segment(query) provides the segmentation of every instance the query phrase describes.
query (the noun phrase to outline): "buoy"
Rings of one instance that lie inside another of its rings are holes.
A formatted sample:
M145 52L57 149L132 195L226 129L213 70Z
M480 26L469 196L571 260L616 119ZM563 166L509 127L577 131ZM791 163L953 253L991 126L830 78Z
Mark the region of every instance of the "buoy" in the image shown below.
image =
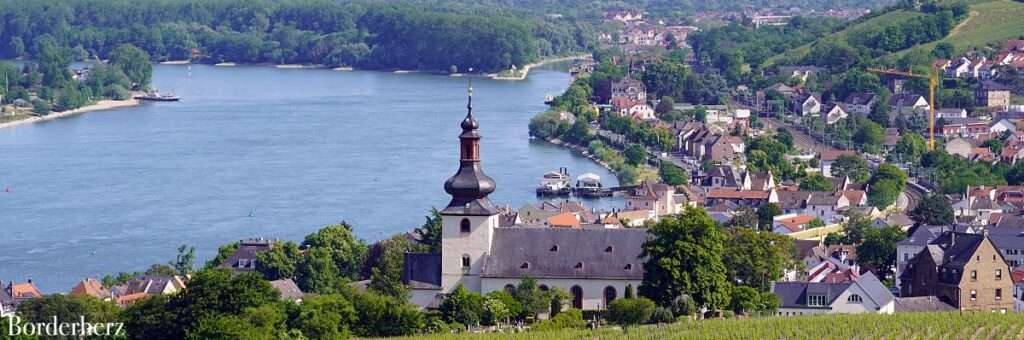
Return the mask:
M10 193L11 191L10 187L8 186L7 188L6 186L4 192Z

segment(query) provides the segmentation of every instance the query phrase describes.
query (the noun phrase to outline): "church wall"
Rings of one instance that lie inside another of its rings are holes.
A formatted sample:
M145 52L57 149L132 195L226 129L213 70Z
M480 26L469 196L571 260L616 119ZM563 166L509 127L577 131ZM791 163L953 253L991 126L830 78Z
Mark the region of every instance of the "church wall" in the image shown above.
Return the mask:
M642 280L585 279L563 279L537 278L538 285L544 285L548 287L558 287L568 293L573 286L580 286L583 290L583 310L602 310L607 308L604 298L604 291L606 287L611 286L615 288L617 300L623 298L625 293L625 288L627 284L632 284L634 293L637 293ZM518 286L522 278L483 278L482 283L482 294L486 294L492 291L503 290L506 285ZM571 296L566 306L572 306L572 300Z
M498 221L497 215L491 216L476 216L442 215L442 291L448 293L461 283L470 291L480 291L480 275L484 255L489 251L493 236L493 229L497 227ZM461 228L461 223L464 218L470 221L471 228L469 233L462 233ZM462 267L462 255L470 255L470 266L468 270Z

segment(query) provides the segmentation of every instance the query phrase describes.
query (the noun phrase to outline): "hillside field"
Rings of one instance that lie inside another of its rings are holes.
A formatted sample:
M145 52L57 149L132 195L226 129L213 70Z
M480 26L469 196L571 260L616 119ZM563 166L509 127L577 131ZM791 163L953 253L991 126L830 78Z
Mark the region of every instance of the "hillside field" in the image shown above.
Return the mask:
M901 54L913 49L924 49L929 52L938 42L948 42L954 46L956 53L961 53L974 48L983 47L990 44L996 44L1009 39L1020 39L1024 34L1024 3L1020 2L1003 0L971 5L971 15L946 37L939 41L917 46L907 50L899 52Z
M998 314L986 312L970 313L947 312L943 313L903 313L891 315L868 314L850 315L835 315L692 321L684 321L669 325L651 325L633 328L625 332L618 328L603 328L595 330L566 330L547 332L530 332L511 334L468 334L462 335L444 334L402 338L410 340L461 339L480 340L503 339L527 340L556 339L757 339L1024 339L1024 317L1016 314Z
M852 24L844 29L818 39L818 41L828 40L829 41L845 41L850 37L866 36L866 34L873 33L881 31L890 26L895 25L907 20L926 15L921 13L902 10L895 10L858 22ZM814 42L812 42L787 51L768 59L765 64L770 65L785 57L790 57L801 58L809 53Z

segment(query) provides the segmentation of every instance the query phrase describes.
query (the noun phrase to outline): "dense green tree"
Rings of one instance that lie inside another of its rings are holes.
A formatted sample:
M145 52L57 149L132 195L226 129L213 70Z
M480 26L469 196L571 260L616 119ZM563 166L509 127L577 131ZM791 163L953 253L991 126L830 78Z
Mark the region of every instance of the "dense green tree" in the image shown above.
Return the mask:
M529 277L523 277L519 284L515 288L512 294L520 304L522 308L522 318L534 317L549 310L551 297L543 291L539 289L536 279Z
M380 241L371 246L363 270L363 276L370 278L369 288L382 294L404 300L408 298L408 288L401 282L401 276L404 269L404 257L406 252L421 252L425 247L413 243L403 234L398 234L386 240Z
M306 251L296 266L295 275L295 282L304 292L325 293L334 292L337 287L349 281L346 275L342 274L334 261L334 255L332 250L328 248L311 248Z
M879 181L872 184L868 191L868 203L873 206L883 210L893 204L897 199L902 190L897 182L885 180L886 181Z
M442 236L442 225L440 212L435 208L431 208L430 214L426 216L426 220L424 224L414 230L414 232L418 237L419 244L425 245L430 253L440 253Z
M950 203L943 195L937 194L933 194L925 197L907 214L917 223L928 225L948 225L954 223L954 213Z
M485 295L486 299L500 301L503 307L508 313L507 317L518 319L523 313L523 308L521 303L509 292L501 290L496 290ZM504 319L500 319L499 321L504 321Z
M384 337L407 336L418 333L424 328L425 322L424 316L417 306L410 304L407 299L382 295L370 291L366 292L355 292L348 294L356 317L348 327L354 335L361 337Z
M654 302L643 297L631 299L618 299L611 302L608 307L608 317L609 321L618 324L624 328L641 324L648 322L654 312L656 306Z
M864 239L862 243L857 246L857 258L858 262L875 270L879 275L879 277L885 279L892 273L892 268L896 266L897 252L896 243L902 240L906 237L905 233L897 227L886 227L884 228L868 228L864 233Z
M177 327L175 312L169 309L168 296L164 295L155 295L136 302L124 310L121 315L129 339L144 339L163 340L180 339L185 334Z
M256 270L262 274L265 279L270 280L275 280L295 277L296 272L296 268L302 257L301 251L296 243L291 241L275 243L270 250L262 252L256 253Z
M666 184L673 185L682 185L688 183L688 175L683 169L668 162L662 161L659 167L659 175Z
M902 133L893 150L893 153L896 157L896 161L903 161L916 163L920 161L920 158L926 151L927 144L923 137L919 134L907 132L908 133Z
M752 208L748 206L740 206L734 213L731 219L725 223L725 226L732 228L741 227L745 228L758 229L759 219L756 211Z
M758 223L758 229L764 231L771 231L774 217L782 214L783 212L779 206L774 203L767 203L762 205L757 209Z
M932 49L931 54L932 57L944 59L951 59L955 52L953 45L947 42L940 42Z
M796 264L796 250L791 238L768 231L757 231L746 228L734 228L729 230L728 241L729 247L725 248L723 259L730 279L733 283L745 285L766 291L770 288L772 282L777 281L784 270L794 268Z
M1001 153L1003 145L1002 141L995 139L989 139L982 143L980 147L986 147L990 149L993 154L998 155Z
M640 295L651 299L663 306L668 306L678 297L685 294L693 298L698 305L712 310L726 306L728 299L728 285L727 270L722 259L725 252L725 235L703 209L689 207L680 216L664 218L648 230L650 236L643 246L641 257L645 258L643 282L639 289Z
M833 163L830 169L831 176L839 178L848 177L853 183L863 183L869 179L870 173L867 162L858 156L854 155L840 155Z
M832 191L833 187L832 182L823 176L819 174L811 174L801 180L799 186L800 190L805 191Z
M660 100L655 108L656 113L660 115L666 114L674 110L674 101L673 97L667 96L662 96Z
M334 294L327 294L304 299L298 311L298 317L294 320L295 327L301 331L304 336L314 339L341 339L349 337L350 326L357 321L356 311L351 302L343 296Z
M462 285L459 285L445 298L440 307L440 311L444 319L449 322L457 322L466 325L476 325L480 323L483 313L483 297L476 293L467 291Z
M565 329L584 329L587 325L587 321L583 319L583 314L581 310L577 309L570 309L549 319L531 326L531 330L543 332Z
M34 299L29 299L18 305L18 315L24 322L39 323L52 322L52 318L67 322L77 321L80 317L84 317L88 322L117 322L120 311L115 303L108 301L102 301L90 296L75 297L58 294L53 294Z
M625 157L627 162L631 164L637 165L646 163L647 157L647 153L645 149L641 145L637 144L628 144L623 153Z
M365 242L355 237L352 228L349 224L343 222L339 224L327 226L314 233L307 236L301 245L311 249L325 249L329 253L333 260L339 274L349 279L358 279L365 255L367 247Z
M657 97L683 98L684 84L689 71L685 65L672 61L665 60L654 64L647 67L643 74L642 79L648 90Z
M113 50L109 56L110 64L122 70L126 74L133 84L133 88L144 89L148 88L152 77L152 66L149 59L149 54L142 50L130 44L122 44Z

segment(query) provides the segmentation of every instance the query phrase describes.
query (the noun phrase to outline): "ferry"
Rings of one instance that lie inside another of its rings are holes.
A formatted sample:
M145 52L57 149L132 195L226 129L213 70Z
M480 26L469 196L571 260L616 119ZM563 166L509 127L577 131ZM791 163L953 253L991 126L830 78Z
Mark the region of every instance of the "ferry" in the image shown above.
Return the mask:
M135 96L134 99L140 100L153 101L162 101L169 102L178 101L181 99L172 93L162 94L157 91L151 91L143 95L139 96Z
M576 196L590 198L608 197L612 196L612 192L603 188L600 180L600 176L592 173L586 173L577 177L575 186L573 191Z
M571 194L572 189L570 185L568 172L567 168L561 168L556 171L549 172L543 175L536 191L537 196L567 196Z

